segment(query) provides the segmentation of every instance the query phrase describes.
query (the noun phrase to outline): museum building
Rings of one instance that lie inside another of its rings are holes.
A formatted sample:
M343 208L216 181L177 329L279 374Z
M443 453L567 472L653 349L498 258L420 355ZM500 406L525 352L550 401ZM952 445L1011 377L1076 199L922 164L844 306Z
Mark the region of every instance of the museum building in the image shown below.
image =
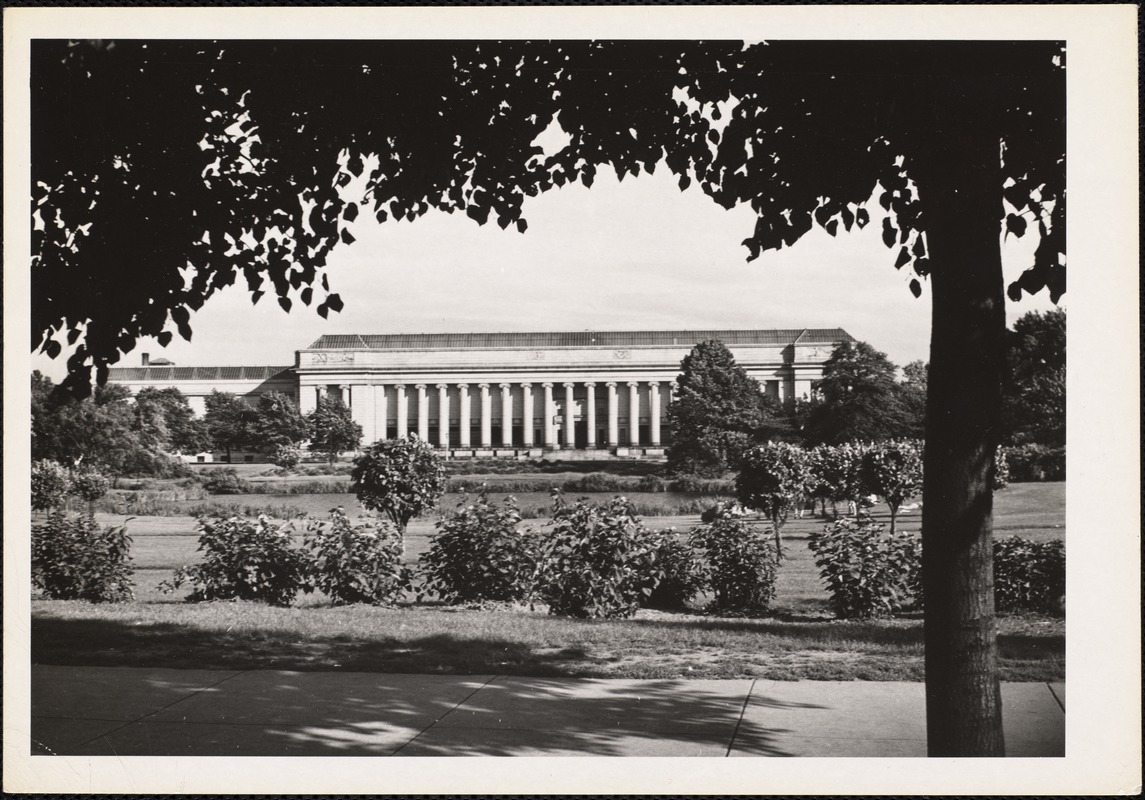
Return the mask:
M664 421L681 361L699 341L721 340L749 375L759 381L762 390L778 400L809 396L834 346L854 339L842 329L820 329L412 334L325 335L297 354L291 367L185 367L149 364L111 369L109 380L127 386L133 393L146 386L179 388L199 414L211 390L236 393L254 404L260 394L274 390L294 397L304 415L314 409L321 395L339 396L363 430L363 443L414 434L453 457L539 457L558 450L562 458L599 455L603 449L616 456L659 457L669 443Z

